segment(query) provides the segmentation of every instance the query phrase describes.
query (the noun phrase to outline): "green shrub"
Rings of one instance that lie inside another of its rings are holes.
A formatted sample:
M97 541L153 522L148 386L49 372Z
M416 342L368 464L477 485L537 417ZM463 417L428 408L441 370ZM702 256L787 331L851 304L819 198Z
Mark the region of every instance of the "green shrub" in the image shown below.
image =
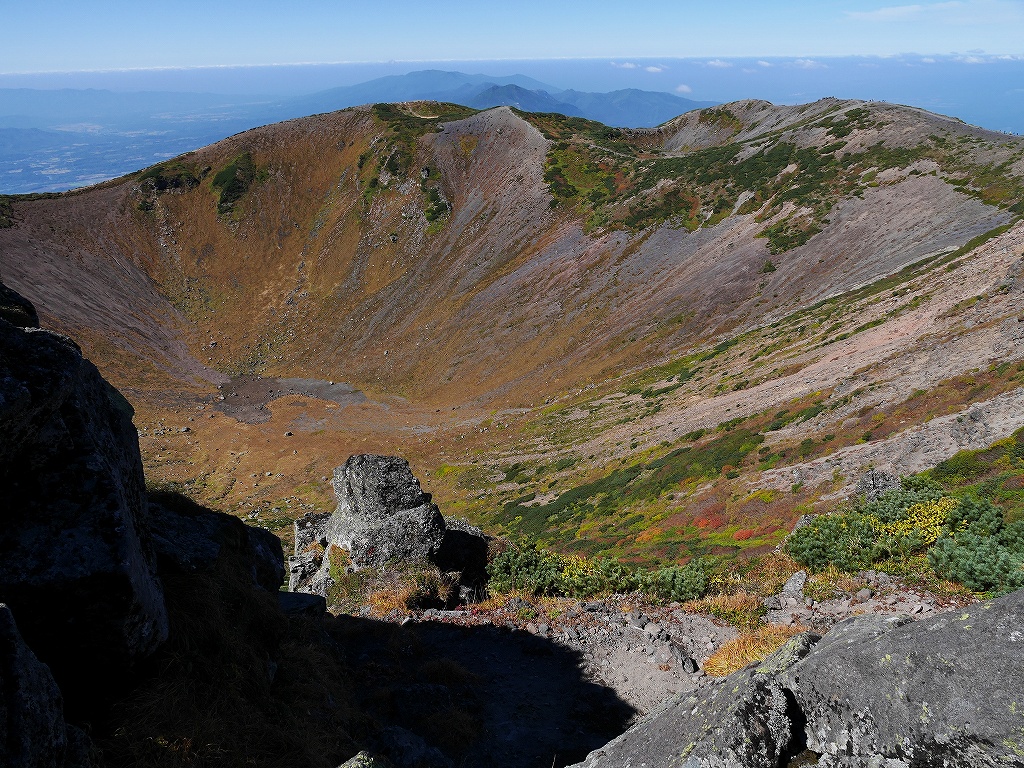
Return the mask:
M709 586L709 578L707 573L697 561L692 561L685 566L671 566L660 569L650 574L646 587L643 591L651 596L665 600L682 602L699 598L707 594Z
M0 229L5 228L9 228L14 226L13 209L9 198L5 196L0 196Z
M490 589L496 593L523 591L536 595L562 596L582 599L614 593L643 592L653 599L685 601L705 596L710 585L707 564L696 559L684 566L673 565L652 571L631 568L616 560L605 558L588 559L578 555L565 556L535 547L510 545L507 549L497 555L487 567Z
M525 591L537 595L556 594L563 565L556 554L532 548L509 546L506 550L496 555L487 567L490 589L496 592Z
M937 538L947 515L955 505L937 483L919 478L907 478L903 488L889 491L873 501L861 503L845 513L819 516L792 534L786 542L786 551L799 563L817 572L832 565L843 571L854 571L892 557L907 557L921 552Z

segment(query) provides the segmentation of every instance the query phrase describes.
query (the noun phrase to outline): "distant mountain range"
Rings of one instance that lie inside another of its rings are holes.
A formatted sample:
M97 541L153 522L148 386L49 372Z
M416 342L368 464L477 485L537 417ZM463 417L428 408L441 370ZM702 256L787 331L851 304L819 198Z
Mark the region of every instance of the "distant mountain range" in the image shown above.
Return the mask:
M0 194L55 191L79 187L115 177L214 142L238 132L266 124L366 103L432 100L457 103L479 109L505 105L532 112L556 112L622 127L648 127L658 125L680 114L716 103L689 100L669 93L629 89L598 93L564 90L520 74L502 77L438 70L423 70L290 98L259 98L226 94L141 91L0 89Z
M495 77L437 70L425 70L404 75L383 77L356 85L327 90L280 104L283 113L293 117L298 113L306 114L329 111L370 102L392 102L424 99L456 103L480 109L502 106L513 106L525 111L553 112L595 120L616 127L653 127L688 111L714 105L718 102L699 102L663 92L625 89L602 93L563 90L522 75Z

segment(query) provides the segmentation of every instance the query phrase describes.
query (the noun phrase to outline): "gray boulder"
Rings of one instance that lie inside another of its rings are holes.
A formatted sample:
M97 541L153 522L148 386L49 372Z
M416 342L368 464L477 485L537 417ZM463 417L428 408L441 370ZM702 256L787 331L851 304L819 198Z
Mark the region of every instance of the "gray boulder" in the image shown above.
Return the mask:
M902 485L900 477L893 473L871 468L859 478L855 487L855 493L864 496L869 501L873 501L886 492L893 489L900 489Z
M5 502L0 510L0 599L12 607L27 643L51 669L70 705L80 700L80 694L94 702L97 691L111 692L129 675L134 663L150 655L166 638L169 625L161 587L155 575L153 552L149 544L144 481L137 439L127 406L68 338L47 331L18 327L0 318L0 478Z
M326 597L334 581L330 575L331 564L329 554L328 532L332 513L308 513L293 523L295 552L288 560L289 592L299 592Z
M789 754L799 722L784 690L775 679L776 675L806 654L818 636L809 635L791 640L761 665L738 672L717 685L690 695L679 695L607 745L592 753L576 768L609 768L621 766L655 766L667 768L733 768L737 766L777 768Z
M1024 765L1024 703L1021 683L1024 679L1024 591L917 622L862 616L838 623L807 658L789 668L779 680L793 694L807 720L807 747L831 757L831 765L860 766L879 756L901 766L954 767Z
M429 561L434 559L443 542L446 526L438 508L422 490L418 481L413 475L407 461L398 457L356 455L334 470L333 485L338 505L329 525L328 541L348 550L354 567L381 566L394 561L417 560Z
M819 768L967 768L971 766L1024 766L1024 717L1020 681L1024 679L1024 595L1024 591L914 623L905 617L858 616L836 624L822 639L811 633L794 638L764 662L731 675L708 692L674 700L586 759L584 767L651 766L775 768L798 754L817 754Z
M719 685L699 694L676 699L653 719L644 721L601 749L591 753L582 765L586 768L633 765L690 768L730 768L737 765L776 768L792 736L790 719L786 715L787 701L782 690L771 678L747 671L730 680L728 686Z
M338 768L394 768L393 764L385 758L366 751L360 751L360 752L339 766Z
M331 576L331 547L338 547L347 553L346 569L379 568L402 562L430 563L445 572L459 572L463 586L479 585L486 578L487 538L480 530L463 521L446 521L428 494L423 492L407 461L398 457L355 455L334 471L333 485L338 504L333 514L308 514L295 523L295 554L289 558L289 590L325 596L333 583Z

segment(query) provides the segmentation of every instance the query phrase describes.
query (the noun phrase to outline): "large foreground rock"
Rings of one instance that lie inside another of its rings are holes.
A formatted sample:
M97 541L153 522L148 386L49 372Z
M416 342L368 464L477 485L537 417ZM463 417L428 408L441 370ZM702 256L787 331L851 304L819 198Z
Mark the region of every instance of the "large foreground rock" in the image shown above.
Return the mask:
M731 768L738 766L773 768L782 764L800 738L798 731L801 724L785 691L775 679L777 673L807 653L817 636L809 635L792 640L760 666L748 668L729 677L724 683L694 694L677 696L612 742L588 756L581 768L604 768L610 766L662 768Z
M44 330L17 326L0 318L0 490L0 599L11 607L27 643L51 669L70 704L88 691L89 696L115 688L137 661L150 655L168 636L167 614L148 539L144 480L137 439L127 403L103 379L70 339Z
M462 584L470 585L482 582L485 577L487 540L481 531L462 521L446 522L430 495L423 492L407 461L398 457L356 454L334 471L333 485L338 504L333 514L309 514L295 523L295 555L289 560L290 590L326 595L332 583L330 575L330 550L332 546L346 550L352 569L381 568L395 563L418 562L429 563L446 572L460 572Z
M391 562L413 560L431 561L441 548L446 526L438 507L431 500L430 495L423 492L407 461L398 457L367 455L355 455L334 471L332 486L339 504L329 523L328 540L348 551L353 564L357 567L379 567Z
M977 766L1024 766L1024 590L970 608L911 623L905 618L861 616L838 623L824 638L809 634L793 639L765 663L734 673L709 692L673 701L579 764L588 768L679 766L683 768L776 768L805 749L818 755L817 766L853 768L967 768Z
M950 767L1024 765L1024 593L1023 589L1001 598L918 622L867 617L839 623L804 660L787 670L779 679L793 694L807 720L807 747L830 758L824 765L862 766L878 755L898 761L892 765Z

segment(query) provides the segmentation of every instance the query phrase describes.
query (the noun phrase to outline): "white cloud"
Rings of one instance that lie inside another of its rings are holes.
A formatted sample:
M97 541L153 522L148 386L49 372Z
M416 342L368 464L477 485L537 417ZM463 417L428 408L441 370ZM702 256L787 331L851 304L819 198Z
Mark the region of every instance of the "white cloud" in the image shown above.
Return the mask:
M611 62L611 66L624 69L635 69L639 67L639 65L635 63L631 62L623 62L621 63Z
M792 62L795 67L803 69L818 69L827 68L827 65L811 59L797 59Z
M732 63L719 59L714 59L706 62L706 66L718 68L728 68L732 66Z
M1024 18L1024 10L1019 0L947 0L943 2L919 3L883 7L870 11L844 11L846 17L853 20L873 23L934 22L959 25L968 24L972 25L1019 22Z
M661 65L653 65L645 67L645 71L652 73L659 73L668 69L668 67Z
M772 67L773 65L772 63L762 60L758 60L757 63L758 66L766 68Z
M680 84L674 89L678 93L685 93L687 94L692 93L692 89L689 85L685 84Z
M970 64L982 64L986 63L986 59L983 57L972 55L968 56L960 56L954 57L954 60L961 63Z
M936 63L936 59L929 57L925 57L920 60L922 64L923 63L928 64L932 64Z
M950 2L938 3L929 5L917 4L885 7L870 11L845 11L847 17L861 21L880 22L903 21L918 18L929 11L933 12L944 10L950 7L955 7L963 5L957 0Z

